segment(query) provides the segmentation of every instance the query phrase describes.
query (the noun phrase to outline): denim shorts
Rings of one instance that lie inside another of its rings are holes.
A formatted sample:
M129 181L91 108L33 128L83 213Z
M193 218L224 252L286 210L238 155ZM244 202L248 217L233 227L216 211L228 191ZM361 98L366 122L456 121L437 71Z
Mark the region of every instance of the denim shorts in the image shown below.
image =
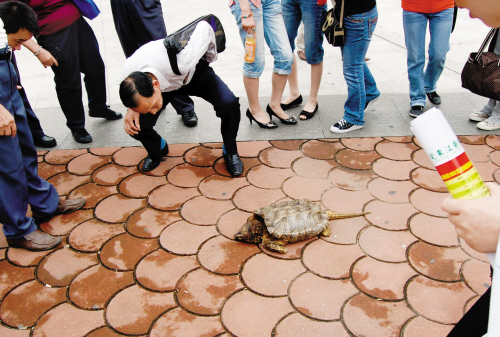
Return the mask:
M255 61L251 63L244 62L243 73L245 77L254 78L259 78L264 69L265 63L265 41L269 47L274 60L273 72L282 75L289 75L291 72L291 68L293 61L293 54L288 39L287 33L283 19L280 0L262 0L261 7L257 8L249 1L256 27L256 44ZM236 1L230 8L239 28L241 40L244 46L247 33L241 27L241 10L238 1Z
M304 35L306 59L307 63L312 65L322 63L324 54L323 45L323 34L321 30L321 20L327 9L327 5L317 5L317 0L282 0L281 4L283 9L283 15L290 45L293 51L295 48L295 40L301 20L304 24Z

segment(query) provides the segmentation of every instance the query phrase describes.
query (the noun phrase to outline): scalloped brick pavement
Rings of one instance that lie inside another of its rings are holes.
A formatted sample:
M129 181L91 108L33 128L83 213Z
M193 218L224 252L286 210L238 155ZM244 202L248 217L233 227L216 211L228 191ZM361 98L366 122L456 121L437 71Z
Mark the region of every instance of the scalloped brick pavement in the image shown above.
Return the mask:
M232 179L227 175L221 155L221 144L172 144L169 156L156 170L146 173L139 170L146 151L139 147L46 151L39 152L39 174L53 183L62 197L87 197L87 204L79 212L55 217L40 227L48 233L65 236L62 244L49 252L34 252L9 248L4 237L0 234L0 336L114 336L250 336L423 336L444 337L470 306L490 285L489 266L484 255L474 251L460 240L438 204L448 195L436 171L416 141L410 137L374 137L319 140L259 141L239 143L240 153L246 166L244 176ZM305 197L320 202L323 208L344 212L372 212L362 217L331 221L331 237L317 237L288 245L286 254L271 252L259 245L236 242L232 239L252 210L276 201ZM500 136L473 136L460 138L485 182L500 179Z

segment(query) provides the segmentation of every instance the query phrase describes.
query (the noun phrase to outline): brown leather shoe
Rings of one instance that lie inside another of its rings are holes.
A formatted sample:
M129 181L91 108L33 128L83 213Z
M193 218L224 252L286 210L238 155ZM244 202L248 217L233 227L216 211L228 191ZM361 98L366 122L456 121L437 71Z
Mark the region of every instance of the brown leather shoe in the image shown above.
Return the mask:
M53 217L57 215L70 213L80 209L85 205L86 199L82 197L81 198L66 200L59 197L59 204L57 208L55 213L51 215L46 215L38 214L34 211L32 212L32 216L35 221L35 223L40 224L49 221Z
M39 230L35 230L33 233L28 234L21 238L15 239L6 239L10 247L21 248L33 251L39 251L48 250L53 248L57 246L62 240L62 238L50 235Z

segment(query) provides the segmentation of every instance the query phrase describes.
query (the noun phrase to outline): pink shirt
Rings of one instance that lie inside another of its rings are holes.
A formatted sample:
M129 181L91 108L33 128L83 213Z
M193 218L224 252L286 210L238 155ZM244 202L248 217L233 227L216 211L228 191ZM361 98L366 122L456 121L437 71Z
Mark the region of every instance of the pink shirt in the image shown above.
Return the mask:
M74 3L70 0L31 0L28 4L35 12L37 15L40 27L40 36L49 35L69 26L81 18L81 13Z
M255 7L259 8L261 5L261 0L250 0L254 5ZM235 4L235 0L229 0L229 7L230 7Z

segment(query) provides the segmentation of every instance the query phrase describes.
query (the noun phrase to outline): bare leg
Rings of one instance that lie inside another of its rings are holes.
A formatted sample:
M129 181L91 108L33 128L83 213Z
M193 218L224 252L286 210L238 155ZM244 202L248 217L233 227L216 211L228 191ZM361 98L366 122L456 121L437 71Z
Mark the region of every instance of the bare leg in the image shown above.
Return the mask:
M290 75L288 77L289 88L289 92L288 96L284 99L282 103L287 104L291 102L300 96L300 93L298 84L298 80L297 61L295 55L294 56L294 61L292 65L292 71Z
M249 103L249 107L250 111L255 119L261 123L269 123L270 119L268 115L264 112L260 106L258 94L259 90L259 78L250 78L243 75L243 80Z
M317 102L317 98L322 77L323 69L323 62L319 63L320 64L311 65L311 85L310 94L308 100L303 109L308 112L313 112L316 107ZM301 119L305 119L305 116L301 116Z
M281 100L285 86L287 81L288 75L281 75L273 72L272 79L272 88L271 99L269 104L271 108L277 115L283 119L288 119L289 115L284 112L281 107Z

